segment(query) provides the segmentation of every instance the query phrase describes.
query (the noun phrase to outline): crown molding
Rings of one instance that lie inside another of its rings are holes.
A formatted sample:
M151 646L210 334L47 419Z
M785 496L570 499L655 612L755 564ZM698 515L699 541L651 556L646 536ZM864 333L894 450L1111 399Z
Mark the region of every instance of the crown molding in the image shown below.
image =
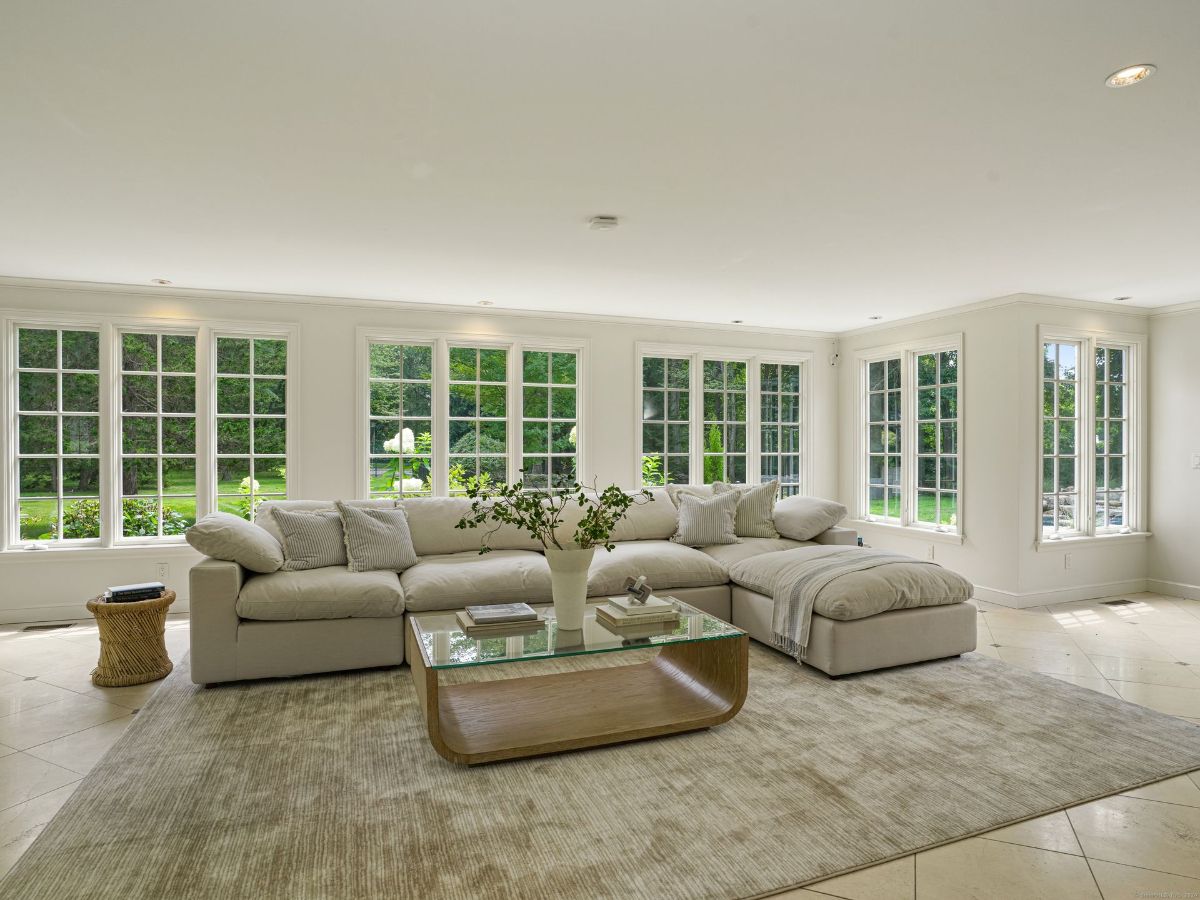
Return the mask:
M140 297L207 302L255 302L375 310L390 310L519 319L555 320L641 326L657 326L725 331L732 333L782 335L832 341L837 333L776 327L703 322L660 318L486 307L473 305L439 304L393 299L346 298L317 295L284 294L177 287L166 288L146 285L42 279L0 275L0 289L40 290L82 293L135 295Z
M1018 293L955 306L849 330L837 333L839 338L855 337L861 335L939 320L970 313L1011 306L1027 305L1102 312L1111 315L1122 315L1134 318L1145 318L1152 314L1151 309L1116 305L1112 303L1023 293Z
M1198 300L1149 309L1149 315L1156 318L1180 315L1200 311L1200 300Z

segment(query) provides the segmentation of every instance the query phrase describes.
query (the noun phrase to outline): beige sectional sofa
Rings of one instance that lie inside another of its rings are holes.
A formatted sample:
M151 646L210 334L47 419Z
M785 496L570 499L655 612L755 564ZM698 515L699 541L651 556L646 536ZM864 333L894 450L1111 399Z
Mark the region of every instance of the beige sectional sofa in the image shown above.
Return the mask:
M235 562L206 558L190 571L191 677L202 684L401 664L403 659L405 613L462 608L473 603L515 601L550 602L550 574L538 544L517 529L503 528L491 537L492 552L480 556L480 532L454 527L471 505L465 498L413 498L403 502L419 563L403 572L351 572L345 566L254 574ZM634 506L613 534L614 551L597 550L588 578L588 596L601 597L621 592L626 577L644 575L659 593L667 593L723 619L733 620L729 566L754 556L817 543L855 544L856 532L835 526L814 535L805 534L806 520L797 514L806 498L785 498L776 505L775 521L782 538L745 538L740 542L696 549L669 541L677 526L677 511L666 491L655 489L653 502ZM302 511L332 508L331 501L282 501L262 504L256 520L263 530L282 540L272 512L279 508ZM356 501L361 506L394 506L393 500ZM788 533L813 538L807 542L788 537Z

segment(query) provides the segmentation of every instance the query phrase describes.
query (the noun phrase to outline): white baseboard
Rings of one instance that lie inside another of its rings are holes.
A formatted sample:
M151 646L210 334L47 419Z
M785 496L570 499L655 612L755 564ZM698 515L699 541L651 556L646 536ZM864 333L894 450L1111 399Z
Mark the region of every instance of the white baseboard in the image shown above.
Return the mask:
M91 619L91 614L87 609L85 603L0 609L0 625L54 623ZM169 614L188 613L189 609L188 597L179 597L169 608Z
M1200 586L1157 579L1147 579L1147 590L1156 593L1188 599L1200 600Z
M976 585L975 598L1011 608L1020 609L1069 602L1095 599L1123 594L1144 592L1149 589L1147 579L1133 579L1123 581L1082 585L1045 591L1019 593L994 589Z

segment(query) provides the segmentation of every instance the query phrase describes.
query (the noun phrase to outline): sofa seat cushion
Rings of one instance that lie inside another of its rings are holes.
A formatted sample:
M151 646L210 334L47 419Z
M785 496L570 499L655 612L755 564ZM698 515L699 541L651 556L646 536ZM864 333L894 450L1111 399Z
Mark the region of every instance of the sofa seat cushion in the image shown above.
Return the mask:
M711 557L727 569L734 564L762 554L792 549L809 545L808 543L782 538L749 537L736 544L718 544L699 548L702 552Z
M728 579L725 567L708 555L698 550L667 540L641 540L615 543L613 552L606 552L602 547L597 549L589 571L588 584L588 595L594 597L621 594L626 578L645 575L650 585L657 590L674 588L697 587L725 584Z
M956 573L937 565L914 559L888 563L835 578L823 587L816 597L813 608L814 614L840 621L851 621L889 611L961 603L969 600L973 592L972 584ZM772 598L780 577L786 577L785 569L798 563L814 561L833 555L865 552L855 547L814 545L778 553L765 554L734 564L729 568L730 578L735 584Z
M388 571L351 572L344 566L332 566L299 571L280 571L251 578L244 585L235 604L239 618L256 620L299 620L360 618L382 618L400 616L405 610L405 601L397 573Z
M496 550L482 555L476 550L463 552L423 557L416 565L404 571L400 578L404 592L406 609L411 612L447 609L460 609L468 605L509 602L551 602L550 570L542 553L522 550Z

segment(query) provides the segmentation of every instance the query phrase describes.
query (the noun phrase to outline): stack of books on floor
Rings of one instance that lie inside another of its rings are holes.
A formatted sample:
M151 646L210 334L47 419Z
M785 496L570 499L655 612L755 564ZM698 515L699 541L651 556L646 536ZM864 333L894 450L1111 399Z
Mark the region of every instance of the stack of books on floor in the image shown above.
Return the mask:
M534 633L544 627L545 619L526 603L502 604L470 606L457 613L458 622L464 633L471 637L487 637L510 636Z
M105 591L104 597L106 602L119 603L134 602L160 598L165 592L165 585L160 582L152 582L110 587Z
M633 632L648 634L659 634L671 632L678 625L680 616L673 598L651 595L643 604L628 595L616 597L610 597L605 604L596 608L596 620L619 634L627 635Z

